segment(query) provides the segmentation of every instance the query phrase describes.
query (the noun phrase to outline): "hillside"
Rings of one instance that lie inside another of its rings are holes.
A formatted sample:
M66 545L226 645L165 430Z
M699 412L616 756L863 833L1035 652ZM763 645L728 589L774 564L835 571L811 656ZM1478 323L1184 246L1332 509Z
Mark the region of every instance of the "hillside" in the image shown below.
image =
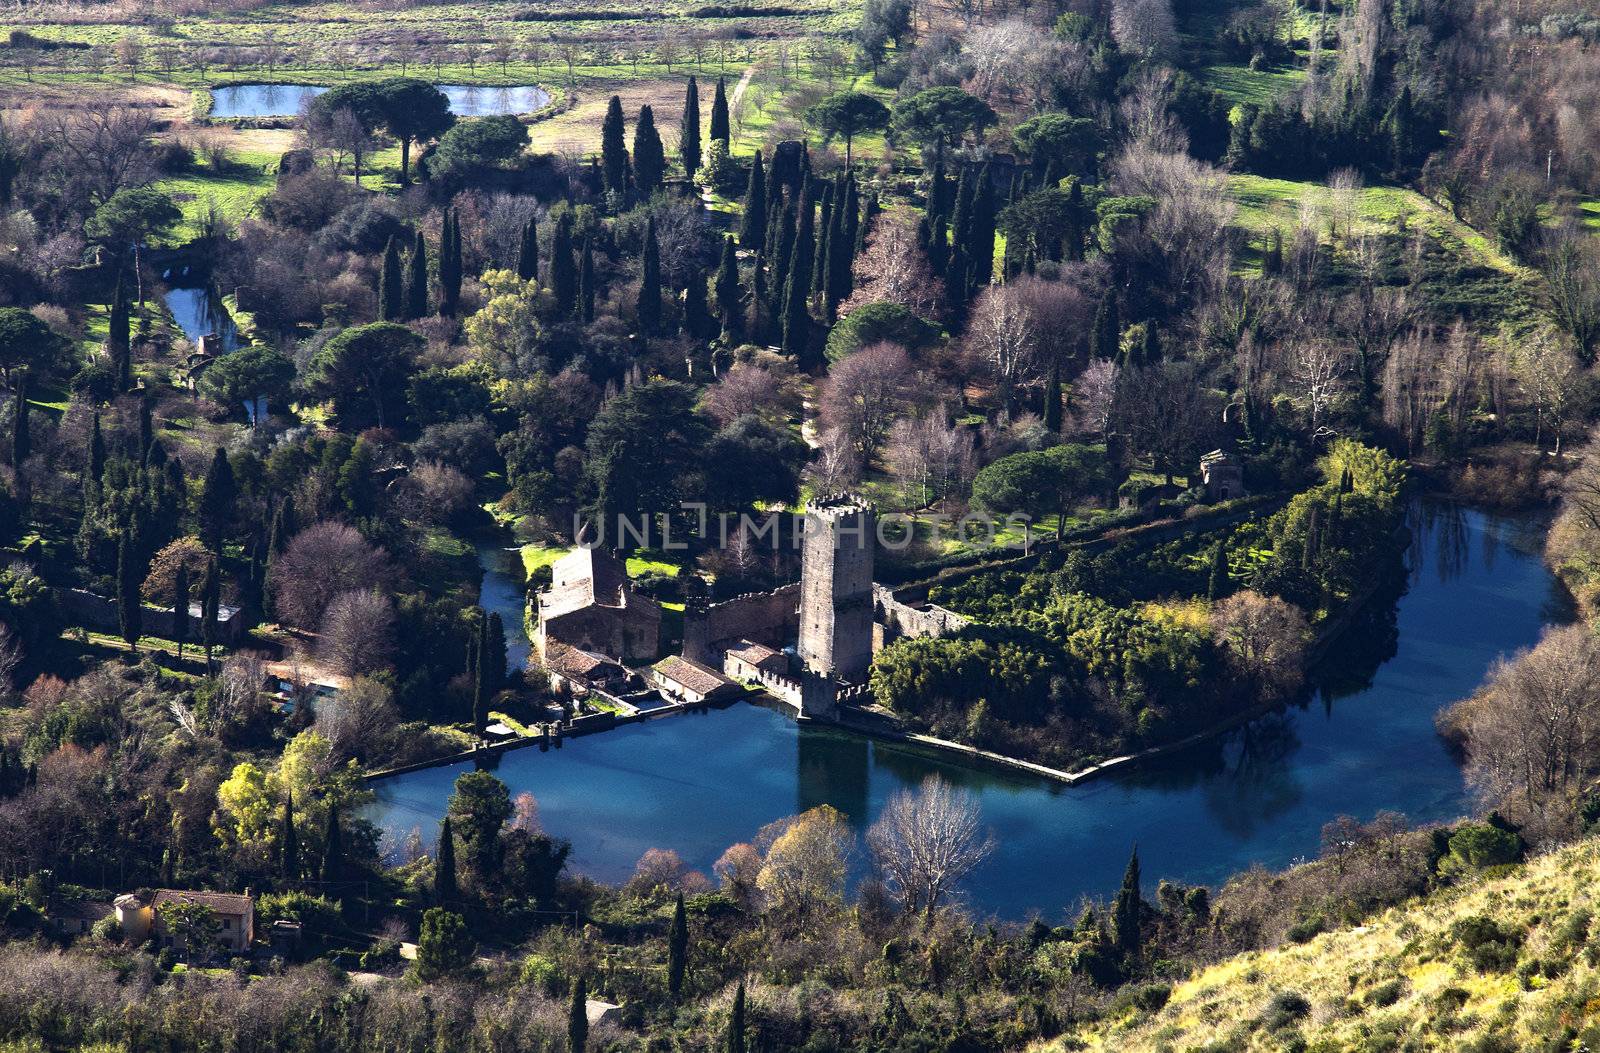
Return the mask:
M1600 971L1592 938L1595 882L1600 876L1600 840L1590 839L1487 879L1470 882L1387 912L1365 926L1324 934L1301 945L1241 955L1206 969L1174 987L1165 1007L1153 1015L1131 1014L1083 1039L1068 1039L1040 1049L1141 1051L1390 1050L1458 1050L1487 1051L1592 1049L1600 1034Z

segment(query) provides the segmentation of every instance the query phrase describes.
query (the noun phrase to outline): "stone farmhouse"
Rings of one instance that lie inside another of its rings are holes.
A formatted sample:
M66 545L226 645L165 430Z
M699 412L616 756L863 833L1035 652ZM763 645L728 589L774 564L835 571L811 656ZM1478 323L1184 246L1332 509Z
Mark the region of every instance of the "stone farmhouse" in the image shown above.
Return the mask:
M655 600L637 593L628 578L625 563L607 550L579 545L552 564L552 584L538 594L538 622L534 643L542 662L549 663L552 641L577 650L630 662L649 662L660 652L661 608Z
M141 942L153 934L161 946L182 950L182 938L168 931L161 908L169 904L191 904L211 908L220 924L215 937L219 946L227 953L243 953L249 950L255 936L254 897L248 890L243 894L160 889L148 894L129 893L117 897L113 904L114 913L125 935L134 942Z

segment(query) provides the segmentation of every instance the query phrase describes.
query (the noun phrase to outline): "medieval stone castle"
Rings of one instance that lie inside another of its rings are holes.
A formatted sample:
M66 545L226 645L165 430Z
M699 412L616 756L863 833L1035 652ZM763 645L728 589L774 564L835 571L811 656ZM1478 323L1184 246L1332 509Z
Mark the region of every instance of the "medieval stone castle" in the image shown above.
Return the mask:
M815 499L806 506L800 582L711 604L695 603L685 609L682 654L655 663L651 675L663 692L696 701L738 691L740 682L757 688L791 706L803 719L835 719L840 705L871 701L866 686L873 653L900 637L945 635L966 624L962 617L935 605L905 603L873 580L877 522L871 506L854 495L840 494ZM597 549L579 547L552 566L553 584L538 595L538 624L534 642L544 664L558 674L579 678L657 656L661 646L661 610L654 601L633 591L620 558Z

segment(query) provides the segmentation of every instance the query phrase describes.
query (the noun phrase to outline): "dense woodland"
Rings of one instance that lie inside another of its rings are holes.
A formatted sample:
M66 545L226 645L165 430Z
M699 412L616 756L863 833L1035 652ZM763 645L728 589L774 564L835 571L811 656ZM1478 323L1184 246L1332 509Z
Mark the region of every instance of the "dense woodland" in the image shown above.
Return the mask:
M318 54L285 36L215 55L173 26L221 12L134 3L28 5L1 13L0 90L28 101L0 108L0 753L0 1041L17 1050L1072 1050L1158 1011L1191 968L1355 924L1422 894L1447 894L1587 832L1600 815L1600 644L1585 621L1506 661L1438 721L1483 800L1479 818L1415 831L1398 814L1332 819L1318 859L1280 874L1251 870L1214 889L1142 881L1136 851L1116 897L1024 922L972 917L960 885L993 849L971 798L936 780L896 797L871 827L823 807L755 829L703 875L662 844L616 889L572 872L572 845L543 831L536 802L483 771L460 777L438 837L382 843L362 774L467 749L495 715L525 721L564 697L505 657L510 626L480 605L476 542L509 536L536 553L569 547L582 526L667 517L687 536L698 512L768 514L851 489L908 525L879 574L901 583L1043 547L1036 558L935 582L930 599L972 620L959 634L894 643L875 658L870 685L883 714L910 729L1065 768L1180 738L1266 704L1303 702L1309 665L1352 610L1401 588L1407 503L1421 490L1500 508L1556 508L1547 556L1591 618L1600 580L1600 465L1588 454L1599 338L1600 22L1579 3L1454 0L1226 3L1221 0L872 1L841 6L800 45L736 36L757 79L725 67L732 45L607 43L612 63L666 67L649 89L607 92L581 150L541 148L543 115L458 118L423 70L547 62L566 113L588 104L576 38L526 35L564 12L517 8L490 36ZM245 208L174 189L242 177L250 127L167 114L139 99L141 84L340 63L338 83L277 129L268 183ZM53 925L77 904L150 887L256 891L258 922L299 921L306 939L286 956L222 961L205 911L174 914L188 950L127 945L111 922L69 941ZM633 550L637 588L671 606L793 581L796 559L742 534L680 554ZM162 296L180 268L205 279L240 329L242 348L216 357L178 330ZM1238 457L1250 497L1208 502L1198 461L1215 448ZM1030 524L987 545L948 526L968 513ZM427 18L426 4L351 4L352 17ZM591 1032L582 1009L590 995L623 1007ZM228 17L278 16L301 5L237 3ZM346 686L312 706L312 672ZM277 705L262 689L281 680L297 705ZM1304 1012L1283 1006L1284 1049ZM112 613L90 625L84 593Z

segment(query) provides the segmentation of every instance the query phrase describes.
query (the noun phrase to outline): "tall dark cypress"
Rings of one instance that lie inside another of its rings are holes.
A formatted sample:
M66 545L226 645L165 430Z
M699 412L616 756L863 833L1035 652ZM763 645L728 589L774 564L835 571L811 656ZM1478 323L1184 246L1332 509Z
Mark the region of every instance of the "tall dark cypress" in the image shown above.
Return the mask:
M426 241L422 232L418 230L415 235L413 248L408 261L405 295L405 317L409 320L425 318L429 312L429 297L428 293L429 271Z
M711 110L709 126L709 138L711 142L721 141L725 146L729 145L731 136L729 108L726 93L725 79L719 75L717 80Z
M488 616L480 607L474 660L475 676L472 718L475 736L480 739L484 737L488 720L488 707L496 687L491 682L492 674L486 664L488 632Z
M997 213L989 166L985 165L980 171L974 187L971 227L966 243L971 275L969 299L991 283L993 278L997 225Z
M441 823L438 849L436 855L434 882L434 896L436 903L446 904L456 900L458 893L455 847L451 819L447 813Z
M190 585L187 567L180 561L174 575L174 601L172 613L172 637L178 646L178 658L182 660L184 647L188 641L190 629L189 597Z
M684 291L683 328L685 333L697 339L709 338L712 334L712 322L707 301L707 289L706 276L697 263L688 264L688 275Z
M744 981L742 979L738 985L732 1007L725 1045L724 1053L747 1053L745 1032L746 994Z
M641 106L633 140L633 168L635 185L641 198L648 198L661 187L666 167L665 150L654 120L652 107L647 104Z
M132 650L137 651L137 643L142 635L142 604L140 594L142 570L129 537L124 533L118 548L117 576L116 581L118 600L119 632L122 638Z
M106 465L107 453L99 410L94 415L87 465L88 480L97 485L102 481Z
M763 346L770 346L772 342L769 321L771 317L770 304L770 296L766 282L767 269L764 256L758 252L752 270L752 290L750 312L747 321L747 327L752 339Z
M238 489L224 448L217 447L204 479L197 509L197 517L201 539L210 551L220 558L228 528L232 522Z
M601 165L606 191L620 196L626 192L627 186L628 158L625 141L624 120L620 96L614 95L610 98L602 126L601 155Z
M946 308L954 318L959 319L965 316L968 301L967 294L969 289L970 271L965 247L962 241L958 240L951 246L946 262L944 274L945 300Z
M767 221L767 192L764 166L761 153L758 149L753 158L743 204L739 237L739 245L747 250L758 251L764 250Z
M717 309L722 328L723 338L730 343L741 342L744 332L744 322L736 247L733 235L727 235L724 240L723 249L714 285L717 302Z
M945 217L940 216L933 220L928 241L926 254L931 268L936 275L944 276L950 253Z
M110 308L108 324L108 349L117 373L117 390L126 391L132 388L130 309L123 272L119 269Z
M781 327L790 266L793 259L797 231L799 203L797 198L790 198L782 211L782 215L777 227L776 252L770 292L773 298L771 313L777 326ZM773 242L769 238L769 247Z
M460 290L463 274L459 221L459 217L453 209L447 209L444 214L440 249L439 272L440 297L438 311L442 317L454 317L459 305Z
M298 837L295 824L292 792L286 795L280 822L279 841L279 868L280 876L286 883L296 883L300 876Z
M525 281L537 280L539 273L537 229L537 219L531 216L522 233L517 264L518 277Z
M550 284L555 302L557 318L564 319L571 317L575 307L577 294L577 275L573 252L570 214L564 214L558 222L552 240L550 258Z
M587 1000L587 987L585 978L580 974L573 985L569 1007L568 1032L568 1041L569 1053L585 1053L588 1035Z
M931 229L935 220L944 215L947 202L947 192L944 159L941 152L935 163L926 202L926 214Z
M343 839L337 803L330 800L326 814L320 875L321 882L338 882L343 872Z
M1142 945L1141 925L1143 908L1140 885L1140 865L1136 846L1130 857L1121 886L1112 906L1112 927L1114 940L1119 950L1128 955L1137 955Z
M486 622L485 639L480 658L480 665L492 696L507 685L507 655L506 636L503 619L498 612L490 612Z
M677 896L668 936L668 985L670 994L675 1000L680 996L686 974L689 937L687 925L685 904L683 895L680 891Z
M815 298L823 292L829 255L829 239L832 232L833 202L837 185L827 183L824 187L820 205L820 218L816 227L818 244L814 252L810 283L811 296Z
M654 219L653 215L647 222L641 261L641 283L638 299L638 316L640 331L647 335L655 335L661 324L661 280L659 250Z
M404 308L404 290L399 251L396 238L391 237L384 252L379 284L379 303L378 310L379 320L393 322L402 320Z
M691 75L686 89L685 102L680 125L680 156L687 178L692 180L700 165L702 148L700 126L700 114L697 78Z
M966 242L971 233L972 212L974 192L971 168L963 167L960 173L955 196L954 208L949 224L952 240L958 243Z
M841 246L844 256L835 258L843 260L843 288L846 296L853 290L852 266L854 259L860 253L861 203L858 187L854 174L850 173L846 182L846 196L841 226L844 237Z
M133 459L142 465L147 463L150 451L154 443L154 429L151 400L147 392L140 397L136 446Z
M1215 601L1226 598L1231 590L1231 583L1225 544L1219 542L1214 548L1211 568L1208 581L1208 600Z
M1044 391L1043 422L1045 426L1051 433L1059 435L1062 427L1061 364L1058 356L1052 360Z
M595 304L596 292L595 288L596 276L591 240L586 238L582 250L579 274L579 284L578 307L580 320L586 324L593 322L595 314Z
M208 673L210 669L211 654L218 637L218 616L220 607L221 575L217 560L213 559L208 562L202 586L201 615L201 642L204 647Z
M867 238L870 234L872 223L881 210L878 196L876 191L871 191L867 195L860 220L857 229L857 234L855 242L855 252L858 256L864 251Z
M1118 306L1114 293L1107 292L1097 308L1091 333L1090 353L1092 357L1105 360L1115 360L1120 353L1121 327Z
M810 368L811 320L809 310L810 277L815 253L814 209L808 188L802 192L784 305L781 348L784 354L795 357L803 368Z
M29 404L26 392L28 381L27 375L25 371L18 373L14 402L11 454L11 466L18 470L31 454L31 438L29 416Z
M849 220L854 205L853 188L847 184L840 193L830 217L829 229L824 242L827 254L824 262L823 285L822 289L824 322L830 326L836 318L838 305L849 295L849 282L854 253L853 225Z

